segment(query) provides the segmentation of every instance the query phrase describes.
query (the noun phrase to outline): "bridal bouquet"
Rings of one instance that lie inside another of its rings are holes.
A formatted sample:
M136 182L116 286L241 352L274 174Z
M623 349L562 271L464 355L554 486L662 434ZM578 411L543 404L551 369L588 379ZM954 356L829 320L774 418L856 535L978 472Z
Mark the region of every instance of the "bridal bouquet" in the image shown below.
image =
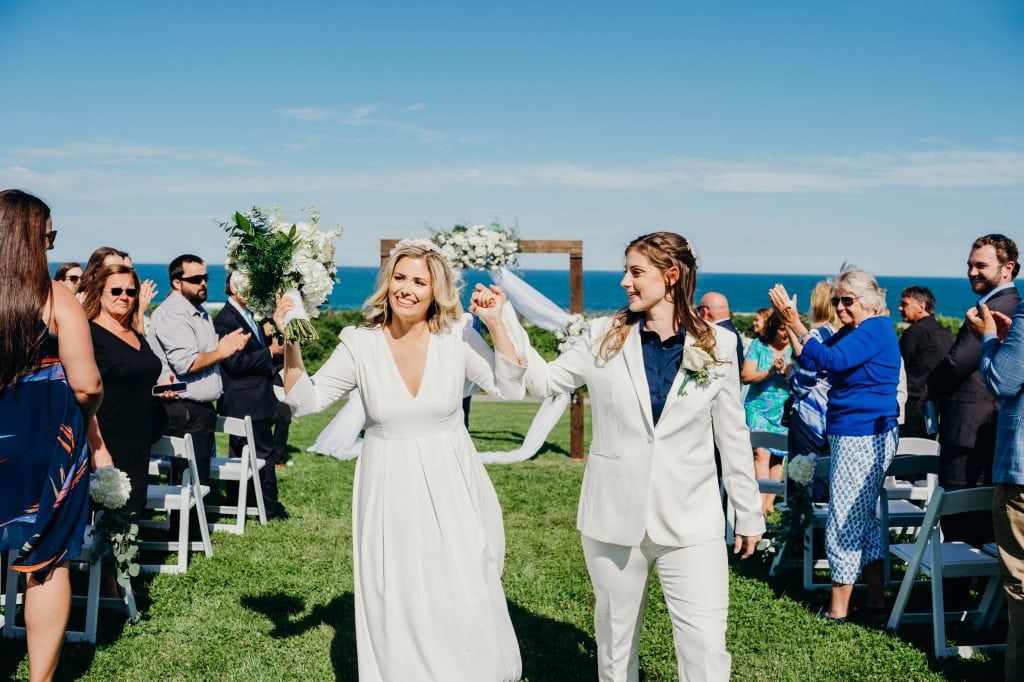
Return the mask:
M570 314L568 323L563 328L555 329L553 333L558 343L558 352L561 353L568 349L574 342L584 335L588 328L588 322L584 316L580 314Z
M315 207L307 206L310 216L309 222L289 223L282 220L280 210L254 207L246 214L236 212L231 222L220 224L228 233L226 266L232 272L231 282L257 319L271 319L279 296L287 296L295 305L286 315L284 333L288 341L307 342L319 338L309 319L319 316L319 308L326 300L337 280L334 260L335 250L332 240L343 232L339 229L324 231L318 230L319 214Z
M110 558L116 570L116 577L118 584L127 587L131 578L139 575L139 566L136 560L139 550L137 539L138 535L138 526L131 521L133 514L124 508L131 491L131 484L126 474L113 466L107 466L99 469L90 476L90 497L104 509L98 514L93 530L94 546L92 557L94 563L106 556Z
M438 245L454 267L462 270L477 269L493 270L504 266L513 267L518 263L518 237L514 230L502 227L496 223L489 226L477 225L468 227L458 224L448 231L432 231L432 240Z
M779 530L774 540L762 539L756 549L764 551L766 556L775 553L778 547L793 543L792 546L803 546L805 531L813 520L814 512L811 487L813 482L816 465L814 455L798 455L790 460L786 467L789 480L795 484L786 496L786 508L782 511Z

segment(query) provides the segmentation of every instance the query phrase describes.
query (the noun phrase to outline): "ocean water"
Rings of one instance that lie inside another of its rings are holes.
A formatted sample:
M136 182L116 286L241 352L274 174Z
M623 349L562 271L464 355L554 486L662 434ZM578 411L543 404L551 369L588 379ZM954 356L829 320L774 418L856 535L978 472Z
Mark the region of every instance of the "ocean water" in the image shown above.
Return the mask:
M750 312L769 305L767 292L776 283L784 284L789 292L798 294L798 303L801 310L806 310L809 295L815 284L827 275L785 275L738 273L699 273L697 298L710 289L727 295L733 312ZM897 309L901 290L908 285L922 285L930 288L937 300L937 313L960 318L977 301L965 276L951 278L917 277L878 277L880 285L887 289L887 300L894 318L899 319ZM614 310L625 304L625 297L619 285L622 271L585 271L584 276L584 306L587 313L592 314ZM378 267L339 267L339 280L327 303L338 310L360 308L363 302L372 292ZM569 301L569 271L551 270L523 270L517 272L529 283L560 306L567 308ZM159 288L158 301L168 292L166 264L135 264L142 279L153 279ZM217 303L226 300L224 289L225 272L223 266L210 265L209 301ZM474 271L466 275L467 289L477 282L490 283L486 272Z

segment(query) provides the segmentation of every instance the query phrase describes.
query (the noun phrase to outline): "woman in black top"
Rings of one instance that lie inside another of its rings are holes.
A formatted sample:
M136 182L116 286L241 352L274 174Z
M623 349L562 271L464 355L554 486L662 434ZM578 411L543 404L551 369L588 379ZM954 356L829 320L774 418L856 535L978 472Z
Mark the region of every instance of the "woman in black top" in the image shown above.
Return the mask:
M145 511L150 445L161 433L167 416L151 391L160 378L161 362L149 347L144 336L132 328L139 303L139 278L131 268L120 264L114 264L101 267L88 282L84 294L83 306L89 319L96 361L103 379L105 399L97 414L100 430L116 466L128 475L133 487L126 508L139 516Z

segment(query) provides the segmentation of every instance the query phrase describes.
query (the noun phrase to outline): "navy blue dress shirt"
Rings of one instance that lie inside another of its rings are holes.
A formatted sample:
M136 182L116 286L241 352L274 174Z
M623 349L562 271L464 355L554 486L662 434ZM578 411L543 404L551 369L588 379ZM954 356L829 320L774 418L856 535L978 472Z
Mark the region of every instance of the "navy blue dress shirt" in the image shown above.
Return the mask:
M644 321L640 319L639 328L645 372L649 389L652 414L655 424L658 422L670 390L681 363L685 337L684 330L662 341L657 333L644 330Z

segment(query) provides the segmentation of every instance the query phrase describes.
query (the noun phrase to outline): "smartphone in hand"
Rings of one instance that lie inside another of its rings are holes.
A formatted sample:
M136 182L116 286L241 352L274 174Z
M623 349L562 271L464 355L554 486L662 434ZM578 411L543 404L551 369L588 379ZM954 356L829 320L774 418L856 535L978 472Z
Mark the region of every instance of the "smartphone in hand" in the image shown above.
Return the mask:
M184 382L178 382L169 384L155 385L151 390L151 395L157 395L166 392L184 393L187 389L187 384Z

